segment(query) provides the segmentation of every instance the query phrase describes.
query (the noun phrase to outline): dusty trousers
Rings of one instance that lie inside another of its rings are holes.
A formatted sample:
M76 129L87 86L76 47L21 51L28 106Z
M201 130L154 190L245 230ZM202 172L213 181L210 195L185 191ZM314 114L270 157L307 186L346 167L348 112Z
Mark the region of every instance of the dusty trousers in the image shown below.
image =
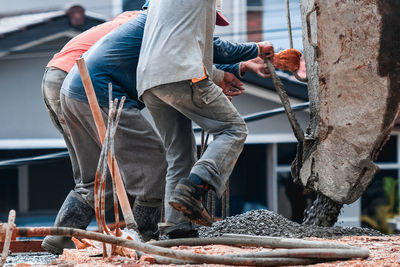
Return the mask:
M165 158L165 151L158 135L150 124L143 116L138 108L123 109L118 127L115 136L115 149L116 159L119 166L122 178L129 197L134 197L142 203L160 203L164 197L165 179L167 164ZM72 143L76 151L77 159L81 175L81 179L76 185L74 190L82 195L85 200L92 205L94 205L94 182L96 169L101 149L101 145L89 105L85 102L78 101L61 94L61 103L66 122L70 130ZM112 195L111 177L108 173L107 179L106 192L106 198L110 199ZM108 108L102 108L102 114L106 123L108 114Z
M185 81L158 86L145 91L142 98L153 118L166 148L168 165L165 200L165 217L167 223L178 224L186 221L182 214L168 205L169 200L179 180L188 177L189 173L197 174L201 179L210 184L220 197L225 189L225 185L242 150L247 134L247 126L236 109L223 93L221 88L208 79L193 84L189 81ZM206 131L214 136L214 140L209 145L202 157L198 160L194 133L192 129L192 121L196 123Z
M73 173L74 179L80 179L79 167L77 162L75 150L71 143L69 130L65 122L64 116L61 109L60 98L60 93L63 82L68 73L60 69L46 67L44 75L42 81L42 95L45 103L46 109L49 115L52 122L58 131L62 134L66 144L69 154L71 162Z

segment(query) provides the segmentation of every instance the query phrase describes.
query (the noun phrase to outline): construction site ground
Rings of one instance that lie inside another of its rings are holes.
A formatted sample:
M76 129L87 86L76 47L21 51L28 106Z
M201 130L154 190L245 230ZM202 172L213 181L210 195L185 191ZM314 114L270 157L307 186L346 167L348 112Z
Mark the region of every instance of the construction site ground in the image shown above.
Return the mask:
M394 235L386 236L372 229L352 227L322 227L310 226L294 223L279 215L266 210L257 210L248 212L240 215L229 217L222 221L216 222L210 227L202 227L199 229L200 237L215 237L227 233L294 238L300 238L304 240L310 240L325 241L341 243L359 247L368 248L370 252L370 257L366 259L357 259L341 261L328 262L313 264L307 266L400 266L400 236ZM59 257L45 253L37 253L11 254L7 259L6 266L139 266L143 265L150 266L160 265L154 263L154 259L150 256L143 256L139 259L134 258L134 251L125 251L126 256L130 254L132 258L128 257L114 256L103 259L100 255L102 250L90 247L85 249L71 250L65 250L63 255ZM217 255L260 251L269 249L257 247L232 247L220 245L210 245L206 246L178 246L172 248L179 250L190 251L201 254Z

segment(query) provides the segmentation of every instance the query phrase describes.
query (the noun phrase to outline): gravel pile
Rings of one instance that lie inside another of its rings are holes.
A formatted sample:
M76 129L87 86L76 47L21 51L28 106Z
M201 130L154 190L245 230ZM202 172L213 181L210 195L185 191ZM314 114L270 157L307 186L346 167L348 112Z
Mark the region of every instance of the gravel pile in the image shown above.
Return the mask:
M227 218L221 221L216 222L210 227L199 227L199 233L200 237L215 237L226 233L239 234L245 234L261 236L268 236L294 238L315 237L325 238L349 236L359 236L363 235L368 236L382 236L382 234L378 231L371 229L355 227L320 227L295 223L276 213L266 210L255 210Z

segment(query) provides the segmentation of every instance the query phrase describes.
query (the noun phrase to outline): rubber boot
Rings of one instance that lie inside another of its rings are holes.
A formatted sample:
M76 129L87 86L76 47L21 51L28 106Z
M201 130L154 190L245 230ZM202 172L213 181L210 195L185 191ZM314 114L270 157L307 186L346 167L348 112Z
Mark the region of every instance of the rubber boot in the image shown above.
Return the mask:
M80 194L74 191L70 191L59 211L55 220L54 227L68 227L81 229L85 229L95 217L95 213L93 208L82 198ZM71 239L71 237L59 236L47 236L42 243L42 248L49 252L53 254L62 254L64 248L76 248L74 243Z
M160 234L165 237L169 239L186 238L192 238L197 237L199 236L197 228L195 225L188 221L189 222L184 222L176 224L168 223L160 223L159 226Z
M138 201L134 206L133 211L134 217L137 224L139 233L141 236L143 241L146 242L152 239L158 240L159 235L158 224L161 220L162 202L156 203L146 203Z

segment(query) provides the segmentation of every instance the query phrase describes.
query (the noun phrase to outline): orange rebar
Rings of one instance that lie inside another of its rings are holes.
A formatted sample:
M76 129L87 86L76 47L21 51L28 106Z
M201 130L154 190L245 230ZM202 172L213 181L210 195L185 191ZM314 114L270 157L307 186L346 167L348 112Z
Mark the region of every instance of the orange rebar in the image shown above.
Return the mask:
M77 60L77 64L88 100L89 104L95 123L101 143L103 144L105 139L106 129L104 121L101 113L89 74L83 57ZM112 174L113 174L115 170L115 178L117 194L127 227L127 228L132 229L137 229L137 225L135 220L133 214L127 195L121 176L119 168L117 162L112 160L111 155L112 154L108 154L108 164L113 171Z

